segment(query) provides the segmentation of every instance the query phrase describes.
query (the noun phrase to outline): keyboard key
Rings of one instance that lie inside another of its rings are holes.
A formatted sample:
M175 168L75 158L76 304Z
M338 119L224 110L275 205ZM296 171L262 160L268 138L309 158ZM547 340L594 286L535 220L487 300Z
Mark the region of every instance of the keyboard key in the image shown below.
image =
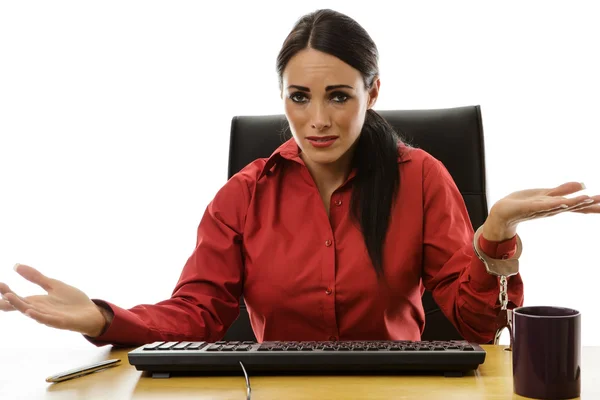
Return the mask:
M173 350L181 350L186 349L184 348L192 343L190 342L182 342L176 345L171 348Z
M212 345L205 350L207 351L219 351L222 347L222 345L212 344L214 345Z
M179 343L180 342L174 341L170 341L172 342L168 342L161 345L156 349L160 350L167 350Z
M166 342L163 341L157 341L151 344L147 344L149 345L144 346L143 350L155 350L161 345Z
M249 345L240 345L235 348L235 351L249 351L251 348L251 346Z
M185 350L198 350L204 347L209 344L206 342L201 341L199 342L191 342L191 344L185 348L187 349Z

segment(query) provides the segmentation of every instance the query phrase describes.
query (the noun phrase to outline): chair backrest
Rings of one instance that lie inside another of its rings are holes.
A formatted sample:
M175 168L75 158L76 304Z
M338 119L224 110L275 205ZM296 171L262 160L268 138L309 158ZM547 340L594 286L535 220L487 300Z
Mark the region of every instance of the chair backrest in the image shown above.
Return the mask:
M443 163L455 181L465 201L474 229L482 224L488 216L483 131L480 106L469 106L445 109L378 111L401 135L404 140L413 146L425 150ZM229 178L255 159L269 157L273 151L287 139L283 133L288 125L284 115L271 115L269 116L237 116L232 118L229 155L228 174ZM422 340L443 340L462 339L460 334L443 314L433 299L430 292L426 291L422 297L426 320ZM248 314L242 297L240 301L240 315L225 335L225 340L256 340L250 325Z

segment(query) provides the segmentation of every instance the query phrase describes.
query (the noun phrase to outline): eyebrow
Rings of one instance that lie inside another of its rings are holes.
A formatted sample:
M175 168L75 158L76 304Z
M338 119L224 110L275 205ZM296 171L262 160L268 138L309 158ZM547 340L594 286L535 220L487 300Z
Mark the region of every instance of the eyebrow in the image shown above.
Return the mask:
M354 89L352 86L341 84L337 85L333 85L327 86L325 90L329 91L341 88L345 88ZM294 88L302 91L309 92L311 90L307 87L295 85L290 85L289 84L288 89Z

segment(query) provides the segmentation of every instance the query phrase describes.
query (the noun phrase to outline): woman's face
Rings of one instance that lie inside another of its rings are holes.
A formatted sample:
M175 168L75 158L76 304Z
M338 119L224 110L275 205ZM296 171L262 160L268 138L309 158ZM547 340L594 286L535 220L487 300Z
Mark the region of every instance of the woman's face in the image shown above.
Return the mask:
M291 131L302 152L303 160L308 164L335 164L351 158L352 151L362 129L367 109L373 106L377 97L379 88L379 79L376 80L371 89L367 92L360 72L334 56L312 49L304 49L291 58L283 72L282 98L284 102L285 113L290 125Z

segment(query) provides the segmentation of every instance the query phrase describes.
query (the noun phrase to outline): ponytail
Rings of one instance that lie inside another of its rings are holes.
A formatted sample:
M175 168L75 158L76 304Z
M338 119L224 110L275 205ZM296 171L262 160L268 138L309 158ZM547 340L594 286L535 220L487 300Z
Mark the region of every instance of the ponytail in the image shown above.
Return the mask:
M352 214L355 220L359 222L369 256L379 278L383 275L383 247L389 225L391 212L398 193L400 182L398 163L398 143L400 138L392 126L374 110L368 109L353 161L357 171L355 179L351 203Z

